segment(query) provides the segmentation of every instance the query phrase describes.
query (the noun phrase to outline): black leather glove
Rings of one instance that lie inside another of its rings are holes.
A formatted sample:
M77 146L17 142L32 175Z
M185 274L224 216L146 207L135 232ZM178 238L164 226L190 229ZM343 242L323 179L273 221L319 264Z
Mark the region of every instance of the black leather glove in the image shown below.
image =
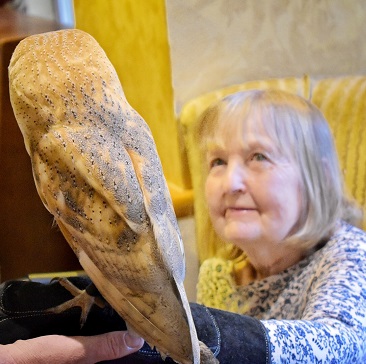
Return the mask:
M27 339L43 335L56 334L71 336L82 335L86 336L99 334L116 330L127 330L124 321L109 305L102 309L94 304L83 327L80 327L80 309L76 307L57 314L45 311L46 309L56 306L72 298L71 294L56 281L49 284L25 281L7 281L0 286L0 344L8 344L20 339ZM204 342L222 364L255 364L268 363L268 342L264 328L259 320L246 316L222 311L191 303L191 309L199 340ZM137 352L121 359L107 362L114 363L136 364L143 363L175 363L169 358L163 360L158 352L152 349L146 344ZM83 290L91 282L88 278L70 278L71 282Z

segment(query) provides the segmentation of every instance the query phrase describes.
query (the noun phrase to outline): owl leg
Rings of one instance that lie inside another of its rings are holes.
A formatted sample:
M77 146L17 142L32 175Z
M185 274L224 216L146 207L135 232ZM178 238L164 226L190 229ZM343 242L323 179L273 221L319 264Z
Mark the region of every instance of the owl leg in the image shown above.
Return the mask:
M82 328L87 318L89 312L93 304L95 304L102 308L105 306L105 302L97 289L93 283L89 285L83 290L81 290L71 283L68 279L64 278L58 279L58 282L75 297L55 307L46 310L53 313L60 313L74 307L81 307L81 313L80 322Z

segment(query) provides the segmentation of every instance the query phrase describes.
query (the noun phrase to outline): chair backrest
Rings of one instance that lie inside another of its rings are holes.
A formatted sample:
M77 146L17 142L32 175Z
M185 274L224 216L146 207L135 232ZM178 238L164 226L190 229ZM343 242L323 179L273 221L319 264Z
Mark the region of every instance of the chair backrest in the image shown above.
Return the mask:
M347 191L357 202L363 209L364 213L362 227L366 231L366 76L351 76L349 77L344 77L324 79L312 82L312 102L320 108L329 123L333 133L338 154L345 181L345 186Z

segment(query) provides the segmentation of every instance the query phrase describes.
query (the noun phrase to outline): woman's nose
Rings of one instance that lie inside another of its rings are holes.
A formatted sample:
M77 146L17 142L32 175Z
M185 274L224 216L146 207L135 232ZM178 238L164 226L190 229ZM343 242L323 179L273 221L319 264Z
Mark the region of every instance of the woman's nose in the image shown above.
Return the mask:
M224 187L226 193L228 193L245 192L246 188L246 175L245 168L237 163L233 164L229 164L225 174Z

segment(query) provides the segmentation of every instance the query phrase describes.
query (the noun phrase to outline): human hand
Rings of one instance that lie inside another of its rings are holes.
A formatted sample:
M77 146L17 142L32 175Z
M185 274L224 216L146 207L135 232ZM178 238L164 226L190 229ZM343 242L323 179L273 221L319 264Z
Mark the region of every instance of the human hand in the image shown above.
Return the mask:
M19 340L12 344L6 345L0 345L0 364L44 364L48 363L59 364L90 364L102 361L117 359L128 355L136 351L141 348L144 342L142 338L137 338L133 337L126 331L116 331L94 336L81 336L69 337L58 335L52 335L39 337L27 340Z

